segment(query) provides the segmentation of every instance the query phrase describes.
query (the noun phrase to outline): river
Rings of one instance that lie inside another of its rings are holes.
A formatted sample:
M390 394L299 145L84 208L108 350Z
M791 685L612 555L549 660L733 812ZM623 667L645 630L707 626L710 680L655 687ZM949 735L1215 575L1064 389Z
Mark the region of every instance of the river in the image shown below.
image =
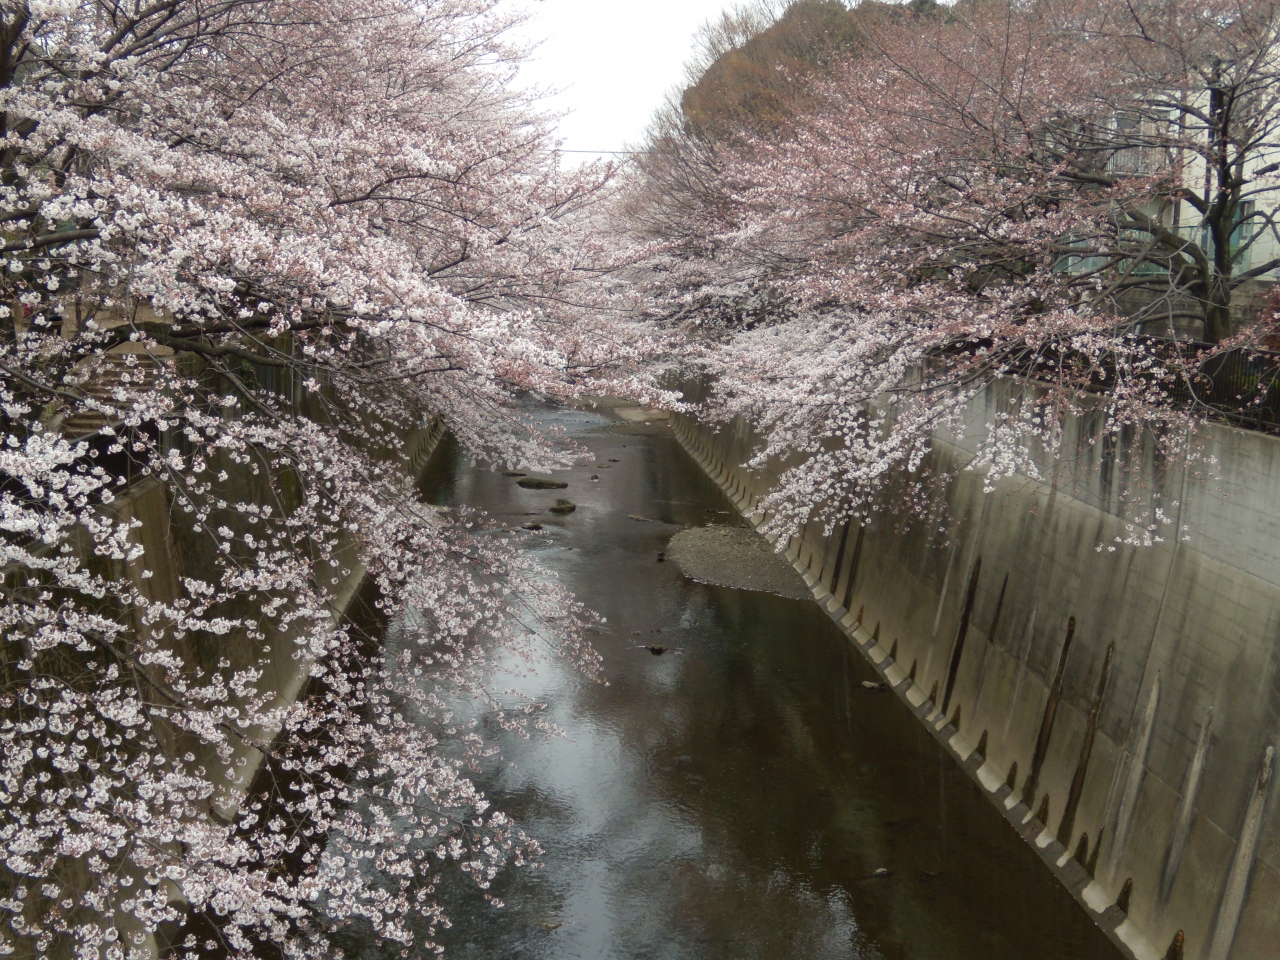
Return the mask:
M423 497L436 504L470 504L511 527L536 520L544 528L528 547L608 623L594 638L609 684L592 683L567 666L544 666L525 679L523 689L549 702L549 715L566 737L499 738L504 756L480 778L495 802L546 847L540 869L508 871L494 887L507 906L494 911L475 892L458 891L451 928L440 938L448 957L469 960L720 960L909 960L1111 960L1117 952L896 697L861 687L876 676L815 603L695 583L661 558L670 536L687 525L742 523L719 490L681 449L665 423L627 424L610 411L559 410L544 415L591 449L596 459L565 474L567 491L522 490L512 477L469 463L447 439L423 480ZM578 505L567 517L545 512L559 495ZM355 952L378 957L370 945Z

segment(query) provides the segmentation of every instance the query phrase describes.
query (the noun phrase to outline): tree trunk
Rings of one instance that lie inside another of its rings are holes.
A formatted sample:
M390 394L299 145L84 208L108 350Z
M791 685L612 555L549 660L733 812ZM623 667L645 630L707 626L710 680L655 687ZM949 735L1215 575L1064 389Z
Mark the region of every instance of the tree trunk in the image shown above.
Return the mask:
M1223 281L1219 279L1211 283L1204 304L1204 320L1203 339L1209 343L1216 344L1230 336L1232 332L1231 303L1231 291Z

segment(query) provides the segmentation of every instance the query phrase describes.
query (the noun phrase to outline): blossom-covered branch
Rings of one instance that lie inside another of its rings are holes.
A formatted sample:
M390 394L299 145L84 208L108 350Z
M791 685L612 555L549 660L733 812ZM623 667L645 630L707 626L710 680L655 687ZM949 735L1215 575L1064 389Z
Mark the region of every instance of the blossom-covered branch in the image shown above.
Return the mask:
M1246 322L1257 315L1261 281L1280 267L1276 213L1280 199L1280 6L1232 0L1194 7L1164 2L1037 3L1031 6L981 1L950 6L864 4L846 14L860 36L841 62L796 92L784 122L712 133L672 115L658 126L626 198L633 238L653 244L654 253L637 273L633 309L695 332L707 357L699 367L715 381L706 415L750 418L768 439L757 464L772 456L792 464L766 503L776 532L790 534L813 515L828 525L881 508L890 477L907 483L916 510L929 511L927 455L935 438L965 428L973 398L1000 383L1001 406L985 426L971 465L994 480L1017 471L1036 478L1076 451L1064 445L1064 424L1080 416L1100 425L1085 441L1118 450L1150 444L1172 463L1195 455L1194 426L1221 413L1204 399L1205 359L1241 343L1265 343L1267 330ZM1246 390L1241 405L1264 398Z
M513 82L520 52L503 40L509 21L492 0L159 0L13 0L0 7L0 424L0 542L3 570L0 634L0 951L26 956L259 955L326 955L332 931L358 921L378 939L408 945L415 915L445 924L442 873L457 869L486 888L503 863L526 861L537 845L488 804L468 776L489 749L460 704L519 729L539 725L536 705L489 691L483 681L493 657L555 655L597 669L582 630L590 615L483 520L424 507L413 491L414 452L440 422L473 454L500 465L553 468L573 455L528 426L520 397L569 398L602 375L642 385L649 340L632 325L612 322L593 300L604 249L588 215L613 176L609 168L560 169L545 118ZM398 640L385 650L341 617L360 583L369 583Z

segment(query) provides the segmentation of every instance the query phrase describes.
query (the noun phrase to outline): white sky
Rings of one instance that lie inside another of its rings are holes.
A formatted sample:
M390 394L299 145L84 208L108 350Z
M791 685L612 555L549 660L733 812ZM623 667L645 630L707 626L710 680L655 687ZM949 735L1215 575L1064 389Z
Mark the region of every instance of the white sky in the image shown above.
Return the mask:
M560 122L564 150L600 151L621 150L638 142L665 93L677 84L692 48L692 37L697 27L731 5L731 0L517 0L517 6L528 10L531 17L519 32L530 41L543 41L521 72L526 84L561 90L548 104L554 111L572 111ZM569 165L589 157L570 154L564 158Z

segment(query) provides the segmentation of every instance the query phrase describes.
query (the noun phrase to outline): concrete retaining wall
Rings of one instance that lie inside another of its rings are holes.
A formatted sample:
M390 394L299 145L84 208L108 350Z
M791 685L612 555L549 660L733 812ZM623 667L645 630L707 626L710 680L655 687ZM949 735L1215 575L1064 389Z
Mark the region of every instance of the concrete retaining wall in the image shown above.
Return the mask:
M116 498L108 508L115 520L139 522L130 536L143 550L132 562L106 560L96 555L87 534L78 543L85 564L111 579L128 578L145 598L168 603L183 597L182 577L216 577L209 538L193 533L185 514L174 506L168 491L153 479L143 479ZM291 630L275 635L270 650L241 630L202 645L189 635L177 639L167 623L137 620L136 630L156 636L186 663L210 667L224 659L232 670L255 665L264 669L259 686L274 691L274 707L285 708L304 693L313 661L310 655L295 657L299 636ZM189 752L208 770L215 789L203 814L230 821L237 815L263 764L264 753L251 743L270 744L279 732L278 728L249 728L245 740L231 742L228 755L222 755L193 736L154 721L164 746L171 755ZM335 550L341 576L333 581L325 599L335 629L348 615L368 576L352 542ZM405 437L406 473L415 482L422 476L445 431L444 420L439 419ZM130 955L157 959L169 952L161 937L143 927L127 909L113 914L123 939L133 944ZM229 459L211 466L213 471L225 466L239 497L248 502L271 503L265 477L256 478ZM19 958L38 956L33 941L12 942L0 929L0 955L10 953ZM147 877L133 864L124 866L137 888L125 887L118 894L121 898L134 896L128 891L157 883L155 877ZM187 901L178 884L165 878L159 882L171 906L184 907ZM59 959L71 957L67 940L38 955ZM233 525L244 521L230 510L209 523ZM38 894L27 899L26 908L34 914L45 907ZM317 582L328 582L333 568L316 569ZM72 861L65 866L70 871L84 870L83 864Z
M185 524L174 521L185 516L175 510L165 489L153 480L142 481L112 505L117 518L141 521L133 535L144 549L142 555L119 572L128 576L143 595L158 601L171 602L183 596L182 577L209 575L209 540L191 532ZM279 731L254 727L247 730L245 740L232 742L230 756L220 757L215 750L197 741L184 742L181 749L193 751L208 769L222 771L210 780L217 786L210 800L211 811L226 822L234 819L262 764L264 754L249 742L269 744ZM273 706L283 711L303 693L313 662L313 655L294 656L298 649L294 633L286 632L274 637L274 647L258 686L275 692ZM219 639L215 650L209 651L191 646L190 638L179 642L167 637L185 663L209 663L225 659L233 670L260 665L262 647L239 630ZM344 573L329 590L326 598L335 629L344 618L366 579L366 569L360 561L353 543L338 546L334 552ZM422 474L446 429L439 419L406 439L407 470L414 481ZM265 480L256 485L248 473L229 462L224 465L240 485L244 500L268 503ZM242 519L230 513L220 520L230 526ZM328 569L316 573L317 582L324 583Z
M1068 445L1079 455L1044 469L1044 482L1014 476L984 494L982 476L965 470L978 436L1011 386L996 386L971 407L968 429L938 439L928 467L955 475L941 496L943 519L904 526L890 511L836 525L829 535L815 522L786 549L818 599L916 714L938 736L1126 955L1148 960L1165 957L1252 960L1280 957L1280 803L1271 784L1274 746L1280 738L1280 439L1224 427L1209 429L1206 451L1218 461L1212 476L1169 469L1147 445L1125 459L1101 444L1082 443L1098 425L1085 419L1068 423ZM764 519L756 507L783 467L746 471L756 439L741 422L717 431L680 415L672 420L682 442L757 526ZM1126 486L1150 507L1161 506L1176 522L1156 530L1164 542L1130 547L1120 492Z

